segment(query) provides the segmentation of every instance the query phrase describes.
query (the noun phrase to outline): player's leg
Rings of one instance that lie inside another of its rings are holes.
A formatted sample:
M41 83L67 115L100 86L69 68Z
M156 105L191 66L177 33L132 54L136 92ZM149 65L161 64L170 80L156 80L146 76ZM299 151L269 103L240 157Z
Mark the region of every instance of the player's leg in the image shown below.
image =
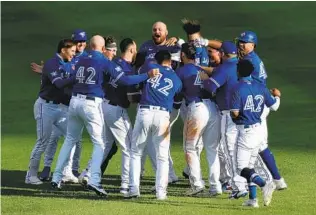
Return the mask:
M103 176L105 172L109 163L109 162L116 153L117 153L118 149L117 144L114 142L112 142L112 146L110 150L105 158L102 163L101 168L101 173Z
M225 117L226 123L225 140L226 148L228 152L228 157L230 161L232 179L232 183L233 191L231 195L230 194L230 198L234 198L238 199L238 198L246 196L248 193L246 188L247 184L247 181L237 173L236 155L237 141L238 131L236 125L232 120L229 111L226 111L223 117Z
M105 111L106 109L105 117L105 121L110 130L114 136L115 140L120 146L122 152L121 175L121 193L126 194L128 191L129 182L130 160L130 152L132 137L132 128L130 120L126 109L122 108L118 106L113 106L109 104L105 104Z
M168 178L169 183L174 183L178 181L179 180L175 172L174 165L173 167L173 162L170 151L171 147L169 147L169 180ZM179 116L180 110L178 109L173 109L170 115L170 127L172 131L172 127L175 123Z
M75 145L77 141L79 141L81 137L84 125L84 124L83 120L79 117L78 116L78 112L79 106L81 101L78 99L71 99L70 104L68 115L67 132L65 140L61 148L58 158L55 170L53 176L51 185L54 187L60 188L60 184L63 176L63 171L69 160L71 151Z
M260 146L259 153L260 156L265 164L267 168L270 172L273 178L278 190L282 190L287 188L287 184L285 183L284 178L282 178L279 172L274 156L270 149L268 147L268 136L267 121L267 117L270 109L265 106L261 119L262 120L261 124L263 136L263 140Z
M53 161L57 149L57 145L59 140L62 135L62 132L53 125L52 132L52 133L49 139L49 142L44 154L44 167L42 171L39 176L40 180L45 181L51 180L50 179L51 165Z
M29 165L29 169L26 174L25 183L29 184L33 184L37 185L42 183L37 176L40 164L41 156L45 151L49 141L50 135L51 137L52 127L54 122L59 115L61 111L58 109L58 105L54 104L46 103L42 98L38 98L34 105L34 116L36 121L37 129L37 138L36 143L31 153Z
M180 116L182 120L183 124L184 123L186 118L187 108L184 101L183 101L180 107ZM189 169L187 165L186 165L184 169L183 170L182 174L185 178L189 179Z
M203 191L204 187L204 182L202 179L200 161L197 145L203 131L208 121L209 115L207 107L204 103L200 102L201 103L191 103L188 107L188 109L184 126L183 134L184 138L184 148L186 161L189 168L189 178L191 186L191 189L187 191L186 195L194 195L198 193Z
M130 178L129 183L130 181L129 192L128 197L133 198L131 197L136 197L140 196L140 192L139 188L140 184L141 162L141 157L144 150L148 141L148 133L151 127L152 123L153 115L151 111L146 109L138 109L134 127L133 129L132 138L130 159L130 172L129 174Z
M157 164L156 179L155 186L156 184L156 196L158 200L163 200L167 198L167 190L169 174L169 157L170 135L170 120L169 122L170 117L168 112L164 111L155 111L154 116L152 134L152 140L151 144L155 147Z
M231 174L232 168L230 164L228 149L227 149L225 141L226 139L226 115L220 114L221 122L221 136L218 150L218 154L220 163L220 180L222 184L222 188L223 192L227 192L227 193L231 192L232 187L231 186L231 181L232 179Z
M90 167L91 176L88 183L88 188L93 190L99 195L103 196L107 194L101 185L101 171L100 167L102 163L104 152L105 145L103 140L104 128L104 121L102 107L102 100L95 98L95 101L86 100L84 105L80 112L80 118L84 119L85 125L90 136L90 138L93 144L93 148L91 160L91 169Z
M219 113L216 106L214 102L208 100L203 102L207 105L209 116L208 115L209 120L203 132L202 136L207 158L209 170L209 174L210 194L214 196L222 194L222 189L221 184L219 180L220 174L220 166L218 154L218 148L220 140L220 118ZM202 117L207 117L207 115L201 112Z
M82 147L82 138L81 140L77 142L75 146L76 146L75 149L72 161L72 172L75 177L79 177L80 173L79 172L80 166L80 162Z

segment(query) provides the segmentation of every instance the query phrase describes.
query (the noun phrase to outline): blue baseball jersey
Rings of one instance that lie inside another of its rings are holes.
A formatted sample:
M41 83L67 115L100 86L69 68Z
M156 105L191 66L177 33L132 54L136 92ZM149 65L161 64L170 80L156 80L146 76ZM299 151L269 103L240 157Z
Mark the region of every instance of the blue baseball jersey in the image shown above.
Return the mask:
M220 110L229 110L230 108L230 104L231 100L232 90L237 83L238 81L237 71L237 67L238 59L236 58L231 58L222 62L219 66L215 68L210 79L203 81L204 90L205 89L212 94L216 93L216 102Z
M112 78L110 78L109 82L105 84L104 88L105 92L105 98L109 100L113 104L119 105L120 106L124 108L128 108L130 104L130 103L127 97L127 93L128 89L127 86L120 85L118 84L116 79ZM134 72L131 63L121 58L117 58L112 61L121 67L123 72L127 75L132 75Z
M75 84L73 88L73 94L81 94L93 97L97 97L104 98L104 93L102 87L105 80L105 76L108 75L115 79L118 84L127 85L133 85L141 82L149 78L145 72L145 74L130 76L126 76L123 71L121 67L115 64L109 60L101 53L97 51L90 51L87 56L80 59L76 66Z
M142 90L142 94L140 102L141 105L146 105L159 106L165 108L171 113L173 105L175 95L181 92L182 86L181 80L179 78L172 68L163 66L156 64L151 64L147 69L159 69L160 74L153 78L149 79L145 82ZM143 71L145 70L140 70Z
M171 53L176 53L180 51L181 49L182 48L176 45L172 46L160 45L156 45L153 40L149 40L147 41L141 45L139 52L147 53L146 54L146 61L155 60L154 58L156 53L161 50L166 50L170 52Z
M266 80L268 76L263 63L259 56L253 51L243 57L243 59L246 59L250 61L253 65L254 66L254 70L251 75L255 78L260 80L265 86L266 84Z
M201 44L201 41L197 39L198 40L189 41L189 43L193 43L194 46L196 50L195 61L195 62L197 65L206 66L206 68L209 64L209 59L207 47Z
M261 122L260 117L263 111L264 105L270 107L275 104L276 100L271 94L269 90L265 85L253 80L250 76L245 78L241 78L235 87L233 92L231 106L231 110L239 111L239 115L237 119L232 120L238 125L250 125Z
M46 100L54 101L59 103L63 100L64 94L64 92L63 85L68 86L66 85L70 85L73 83L66 84L68 83L58 84L64 80L68 80L72 71L72 67L71 62L64 62L60 55L56 53L56 55L45 63L43 69L41 79L41 85L39 95L42 98Z
M76 65L80 59L87 56L89 54L85 51L81 52L77 52L76 54L71 61L74 65Z
M201 72L201 68L200 67L190 63L181 67L176 70L176 73L182 82L183 85L182 90L185 99L186 105L190 104L192 102L201 102L203 97L203 91L202 84L203 84L200 78L199 73Z

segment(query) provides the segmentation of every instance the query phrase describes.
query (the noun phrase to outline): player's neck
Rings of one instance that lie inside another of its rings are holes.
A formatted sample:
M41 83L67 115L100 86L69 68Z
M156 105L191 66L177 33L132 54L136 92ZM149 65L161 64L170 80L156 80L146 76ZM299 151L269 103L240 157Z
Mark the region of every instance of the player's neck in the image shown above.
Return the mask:
M121 58L128 62L128 63L132 63L132 56L130 56L126 54L123 53L121 56Z

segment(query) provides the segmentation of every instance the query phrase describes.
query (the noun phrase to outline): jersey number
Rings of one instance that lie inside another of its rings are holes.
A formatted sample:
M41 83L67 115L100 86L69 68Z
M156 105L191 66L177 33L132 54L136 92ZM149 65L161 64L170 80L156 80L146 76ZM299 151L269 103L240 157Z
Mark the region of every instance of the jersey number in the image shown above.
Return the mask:
M244 110L250 110L252 112L261 112L261 107L264 101L264 97L261 95L256 95L253 100L253 96L252 95L248 95L247 98L245 106L244 105ZM258 103L256 109L255 107L254 100Z
M162 79L168 84L166 86L159 88L158 88L160 84L160 79L161 81L162 74L160 74L158 75L153 78L147 80L147 82L151 83L151 87L158 90L158 91L166 96L170 95L169 94L168 90L172 88L173 87L173 83L171 79L167 78Z
M266 71L264 66L263 62L260 62L260 69L259 78L261 78L266 79L267 77Z
M194 82L194 86L195 85L201 86L202 84L202 82L200 78L200 73L203 71L199 70L196 76L196 78Z
M94 68L92 67L88 67L86 70L89 73L87 78L86 79L85 73L85 67L81 66L77 71L76 75L76 79L77 79L79 83L91 84L95 84L95 80L94 79L96 72Z

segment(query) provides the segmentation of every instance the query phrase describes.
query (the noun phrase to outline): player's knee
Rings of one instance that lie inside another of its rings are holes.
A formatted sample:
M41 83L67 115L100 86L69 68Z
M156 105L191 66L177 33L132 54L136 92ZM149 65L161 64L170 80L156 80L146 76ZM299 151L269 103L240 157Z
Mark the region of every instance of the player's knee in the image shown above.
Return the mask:
M247 182L249 183L251 182L251 178L254 173L255 175L255 173L254 169L247 168L243 168L240 173L241 176L245 178L246 178Z

